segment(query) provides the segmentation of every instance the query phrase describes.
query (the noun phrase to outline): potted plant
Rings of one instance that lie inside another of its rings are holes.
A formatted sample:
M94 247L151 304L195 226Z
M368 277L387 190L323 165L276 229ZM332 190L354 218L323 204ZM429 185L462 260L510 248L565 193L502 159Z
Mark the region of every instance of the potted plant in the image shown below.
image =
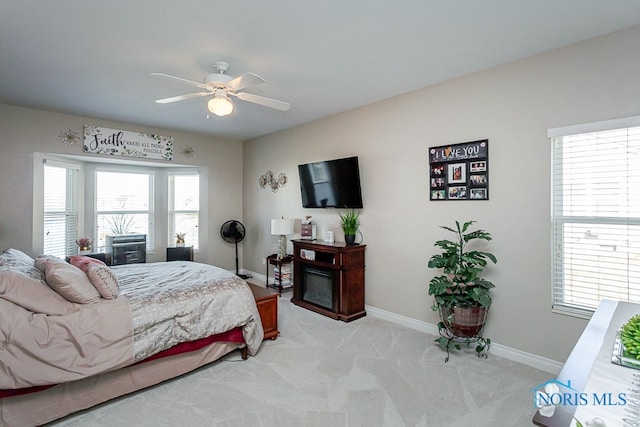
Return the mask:
M439 240L433 245L442 249L442 253L433 255L428 262L428 268L442 269L443 274L430 279L428 294L433 295L435 299L432 309L439 312L440 318L439 329L444 329L446 333L436 341L447 348L453 338L466 338L468 343L470 338L478 337L484 326L486 315L491 303L490 289L494 288L494 284L480 276L486 266L488 261L497 262L496 258L492 253L476 250L467 250L467 245L471 242L478 240L492 241L491 234L483 230L469 231L469 227L473 225L476 221L469 221L461 224L457 220L455 228L444 226L440 227L455 234L455 240ZM475 349L479 354L491 340L480 338L480 345Z
M105 217L105 220L110 229L112 235L125 235L130 233L130 230L134 223L134 219L133 215L118 213L120 214L112 214L111 218Z
M76 243L78 247L78 254L80 255L87 254L91 253L91 249L93 241L90 238L86 237L82 237L78 239L77 238Z
M185 243L185 239L186 233L182 232L180 233L176 233L175 238L176 236L176 247L184 247Z
M355 238L360 224L359 219L359 213L352 209L351 210L347 209L346 212L340 214L341 226L345 236L345 240L346 244L350 246L355 244Z

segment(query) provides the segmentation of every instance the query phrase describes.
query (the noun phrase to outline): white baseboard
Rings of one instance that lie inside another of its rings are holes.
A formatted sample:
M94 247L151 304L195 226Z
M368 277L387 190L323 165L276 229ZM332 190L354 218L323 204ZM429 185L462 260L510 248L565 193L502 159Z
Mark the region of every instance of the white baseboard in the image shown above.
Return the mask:
M251 281L258 283L265 284L266 282L266 275L262 274L256 273L255 272L243 269L240 269L240 273L243 274L249 274L253 280Z
M549 373L556 376L560 371L563 365L562 363L554 360L506 346L492 341L491 344L491 353L541 370ZM365 308L367 315L384 320L433 335L438 335L438 330L437 325L415 319L377 308L366 304ZM260 283L264 283L266 279L265 275L246 270L241 270L242 273L251 274L254 279Z
M562 363L540 356L512 348L492 341L491 344L491 353L541 370L549 373L553 375L557 375L562 367ZM365 308L368 315L385 320L433 335L438 336L438 330L437 325L411 318L367 305Z

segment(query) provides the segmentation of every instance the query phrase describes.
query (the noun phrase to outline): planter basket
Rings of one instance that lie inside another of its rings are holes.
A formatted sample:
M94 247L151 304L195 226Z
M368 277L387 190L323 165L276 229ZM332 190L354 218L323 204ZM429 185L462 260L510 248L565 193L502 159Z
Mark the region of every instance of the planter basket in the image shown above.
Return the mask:
M454 307L451 309L440 305L439 310L441 320L445 327L450 331L453 336L461 338L473 338L481 335L485 322L488 310L487 308L482 306L469 308L463 307Z

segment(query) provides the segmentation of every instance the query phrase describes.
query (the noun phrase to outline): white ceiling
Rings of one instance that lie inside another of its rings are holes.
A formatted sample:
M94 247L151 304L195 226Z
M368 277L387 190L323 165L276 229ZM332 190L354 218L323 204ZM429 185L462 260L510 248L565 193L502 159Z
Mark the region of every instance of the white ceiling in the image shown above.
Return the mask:
M640 1L634 0L376 0L325 0L321 2L298 0L182 0L178 1L90 0L0 0L0 99L2 103L245 140L318 119L527 56L640 24ZM169 104L157 104L153 100L198 91L195 87L149 75L156 71L200 82L218 60L229 61L231 76L253 71L267 81L244 91L292 103L289 112L281 112L234 99L236 108L232 116L207 118L206 97Z

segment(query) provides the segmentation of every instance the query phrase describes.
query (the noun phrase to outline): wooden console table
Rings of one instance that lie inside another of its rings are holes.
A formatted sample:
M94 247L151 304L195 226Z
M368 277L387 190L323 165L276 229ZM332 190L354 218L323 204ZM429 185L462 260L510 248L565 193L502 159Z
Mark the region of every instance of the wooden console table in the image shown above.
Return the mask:
M343 243L327 243L305 240L293 240L294 253L293 258L294 267L293 271L294 277L292 302L297 305L334 319L348 322L365 316L365 253L366 245L359 245L347 246Z

